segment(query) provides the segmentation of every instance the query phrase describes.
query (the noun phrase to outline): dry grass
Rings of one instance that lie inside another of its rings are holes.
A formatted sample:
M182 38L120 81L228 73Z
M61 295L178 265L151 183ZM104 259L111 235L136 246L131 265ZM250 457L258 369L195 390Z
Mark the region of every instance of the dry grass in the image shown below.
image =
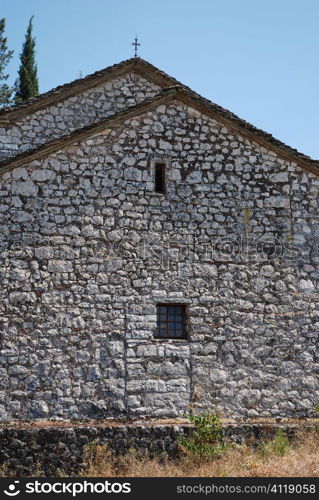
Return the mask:
M230 445L224 454L216 458L205 460L190 455L184 454L181 458L173 460L165 459L152 459L140 456L134 451L125 456L114 459L105 447L96 445L86 449L86 466L82 472L81 476L100 477L242 477L319 477L319 455L318 446L319 436L315 433L300 435L293 444L279 447L273 442L261 444L257 449L244 445Z

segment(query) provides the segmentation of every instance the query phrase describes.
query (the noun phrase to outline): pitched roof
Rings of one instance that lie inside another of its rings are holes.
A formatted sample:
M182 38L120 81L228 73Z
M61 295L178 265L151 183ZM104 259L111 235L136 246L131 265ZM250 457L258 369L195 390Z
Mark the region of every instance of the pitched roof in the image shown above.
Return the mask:
M139 104L124 109L115 114L59 138L50 141L38 147L9 158L0 163L0 174L11 169L60 150L66 146L87 138L113 126L115 126L125 120L147 112L162 104L177 100L217 120L222 123L235 133L239 134L260 145L277 153L279 157L295 162L300 166L313 173L319 176L319 161L314 160L276 139L271 135L257 128L221 107L202 97L184 86L176 86L164 89L155 96L145 100Z
M182 85L180 82L141 58L136 57L126 60L89 75L85 77L57 87L53 89L14 106L7 107L0 110L0 124L6 124L19 119L38 110L46 107L55 103L63 101L70 97L100 85L109 80L131 71L143 76L161 87L169 87L173 85Z

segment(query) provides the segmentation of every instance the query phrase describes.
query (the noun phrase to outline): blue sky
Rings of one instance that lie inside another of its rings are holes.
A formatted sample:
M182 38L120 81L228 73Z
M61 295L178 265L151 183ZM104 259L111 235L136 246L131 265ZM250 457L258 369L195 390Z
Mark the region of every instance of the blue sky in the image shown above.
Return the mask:
M84 76L133 56L132 41L137 33L142 44L139 55L201 94L308 155L319 159L319 91L319 0L108 0L1 0L0 16L6 18L8 46L16 51L9 69L13 81L16 77L20 54L29 18L34 15L34 33L36 40L38 70L41 93L79 77L80 71Z

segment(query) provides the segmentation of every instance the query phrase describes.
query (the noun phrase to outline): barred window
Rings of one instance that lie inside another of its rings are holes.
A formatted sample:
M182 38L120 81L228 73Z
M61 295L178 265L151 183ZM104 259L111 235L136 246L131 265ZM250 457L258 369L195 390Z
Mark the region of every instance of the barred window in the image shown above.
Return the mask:
M157 304L157 326L155 334L155 338L172 338L179 339L186 338L186 330L185 325L186 313L186 309L185 305L181 304Z

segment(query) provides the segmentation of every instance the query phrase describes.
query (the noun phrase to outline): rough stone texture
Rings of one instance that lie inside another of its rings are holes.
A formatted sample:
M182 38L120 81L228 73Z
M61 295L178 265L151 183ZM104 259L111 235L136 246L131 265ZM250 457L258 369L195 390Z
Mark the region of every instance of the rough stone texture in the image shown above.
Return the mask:
M65 428L52 427L40 429L36 427L25 429L0 428L0 466L6 466L8 475L18 477L33 476L41 471L44 475L53 477L62 472L68 476L78 475L85 466L85 447L99 445L105 446L105 451L115 455L125 455L128 451L133 449L153 457L158 456L174 457L178 456L178 438L182 435L188 436L192 428L186 425L122 425L97 427L87 426L73 426ZM252 445L259 442L273 438L279 429L283 430L289 438L293 439L301 429L298 425L228 424L223 427L223 433L225 440L241 444L246 442ZM304 431L313 431L316 427L312 425L303 426Z
M0 419L142 416L165 417L180 415L193 408L217 411L224 415L267 416L300 416L310 413L319 399L318 318L318 178L243 137L235 135L221 124L176 101L134 118L72 146L4 174L1 179L0 284L1 366ZM188 340L154 339L157 302L186 303ZM153 169L156 158L167 163L167 194L154 194ZM97 108L102 97L93 100Z
M158 92L159 87L143 78L135 73L130 73L111 80L104 84L69 98L55 105L42 109L27 116L8 128L0 127L0 140L1 146L0 159L31 149L52 139L68 134L72 131L92 123L102 118L109 116L122 109L136 104Z

